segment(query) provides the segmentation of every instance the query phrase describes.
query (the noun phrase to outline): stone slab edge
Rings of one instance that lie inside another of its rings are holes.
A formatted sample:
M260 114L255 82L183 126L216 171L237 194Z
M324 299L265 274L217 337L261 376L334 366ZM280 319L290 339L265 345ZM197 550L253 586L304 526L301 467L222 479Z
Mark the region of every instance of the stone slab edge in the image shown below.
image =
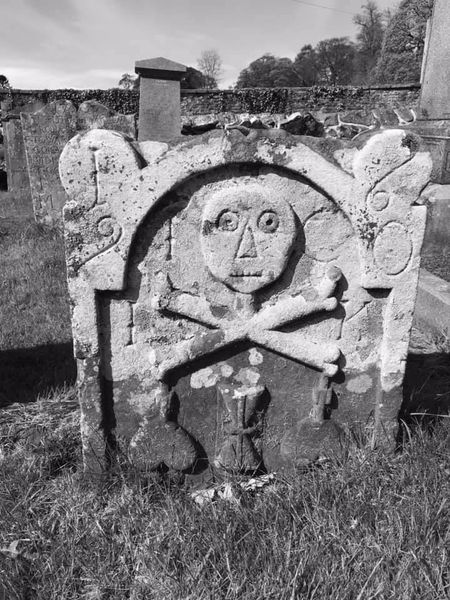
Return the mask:
M450 336L450 283L434 275L428 271L422 268L420 270L419 283L414 318L414 326L422 330L425 328L441 335L443 334Z

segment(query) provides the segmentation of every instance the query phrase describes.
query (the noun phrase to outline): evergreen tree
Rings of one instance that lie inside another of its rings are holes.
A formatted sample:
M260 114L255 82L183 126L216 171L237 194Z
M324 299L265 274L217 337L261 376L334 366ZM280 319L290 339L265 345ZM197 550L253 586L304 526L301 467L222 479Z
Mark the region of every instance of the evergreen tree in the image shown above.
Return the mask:
M433 0L403 0L398 9L394 14L386 31L379 60L376 65L375 80L380 83L396 83L419 82L422 62L426 27L426 23L432 12Z

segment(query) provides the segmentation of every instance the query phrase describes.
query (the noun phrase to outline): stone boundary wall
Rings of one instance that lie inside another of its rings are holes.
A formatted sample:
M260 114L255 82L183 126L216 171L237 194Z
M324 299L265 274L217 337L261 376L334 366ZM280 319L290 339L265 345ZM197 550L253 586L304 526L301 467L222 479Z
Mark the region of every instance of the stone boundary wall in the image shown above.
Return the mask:
M263 113L277 114L304 111L330 113L343 111L404 108L417 108L420 91L420 85L416 84L409 85L396 85L373 87L325 87L297 88L260 88L236 90L182 90L181 99L181 112L185 117L216 113L217 114L230 112L235 114L248 113L254 114Z
M265 113L275 114L305 111L328 113L359 110L406 108L417 108L420 90L420 84L405 84L367 87L327 87L295 88L259 88L236 90L181 90L181 111L184 118L194 117L199 115L229 113L241 114L246 113L254 114ZM139 92L116 89L106 90L76 90L72 89L52 90L13 90L10 96L7 91L0 91L0 99L3 120L9 114L17 114L21 112L34 112L54 100L71 100L77 109L84 101L94 99L115 111L123 114L138 113Z
M83 102L90 100L95 100L112 110L119 113L124 114L138 113L139 101L139 92L123 90L116 88L106 90L98 89L77 90L73 89L41 90L25 90L17 89L10 92L0 90L0 103L3 120L9 115L18 115L22 112L35 112L51 102L58 100L68 100L72 102L77 110Z

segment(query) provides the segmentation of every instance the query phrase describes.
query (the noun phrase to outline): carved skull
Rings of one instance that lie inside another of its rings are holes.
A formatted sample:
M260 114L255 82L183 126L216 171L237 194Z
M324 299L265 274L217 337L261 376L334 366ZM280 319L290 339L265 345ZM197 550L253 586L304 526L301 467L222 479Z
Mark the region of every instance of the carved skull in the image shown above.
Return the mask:
M207 202L204 210L201 231L201 244L205 261L212 275L232 289L239 292L249 294L268 285L280 277L286 266L296 234L296 228L294 214L289 204L280 197L269 197L262 185L252 184L242 185L216 192Z

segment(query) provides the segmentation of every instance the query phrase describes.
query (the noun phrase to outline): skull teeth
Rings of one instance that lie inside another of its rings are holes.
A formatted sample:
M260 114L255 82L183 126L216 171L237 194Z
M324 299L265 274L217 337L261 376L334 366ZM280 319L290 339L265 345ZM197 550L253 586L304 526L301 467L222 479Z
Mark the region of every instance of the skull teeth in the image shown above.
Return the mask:
M262 271L253 271L241 270L237 270L230 275L233 277L238 277L236 278L243 277L261 277L262 275Z

